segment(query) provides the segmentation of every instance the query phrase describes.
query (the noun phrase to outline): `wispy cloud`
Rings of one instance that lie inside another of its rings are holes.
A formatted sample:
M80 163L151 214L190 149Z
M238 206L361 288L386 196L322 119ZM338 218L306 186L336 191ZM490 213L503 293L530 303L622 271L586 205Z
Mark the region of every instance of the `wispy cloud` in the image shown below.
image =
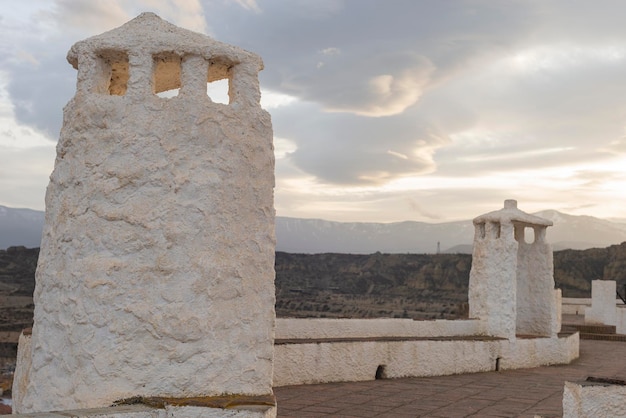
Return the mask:
M381 7L378 1L299 0L295 2L198 0L65 0L43 1L20 2L0 16L0 38L12 40L0 45L0 69L6 82L6 95L0 101L10 108L13 129L0 128L5 140L33 141L33 132L52 145L59 132L63 107L75 91L76 73L65 61L65 53L74 42L118 26L143 11L153 11L173 23L260 54L266 66L260 77L263 90L262 105L271 112L276 140L277 170L276 202L279 214L347 220L374 220L429 219L436 214L445 219L466 218L499 207L504 198L515 197L534 211L549 208L578 210L624 218L625 160L626 92L626 26L622 23L626 5L618 1L597 3L559 0L548 2L479 2L463 0L431 2L395 1L393 7Z
M261 12L261 9L258 4L256 0L235 0L236 4L237 3L242 7L247 10L253 11L259 13Z

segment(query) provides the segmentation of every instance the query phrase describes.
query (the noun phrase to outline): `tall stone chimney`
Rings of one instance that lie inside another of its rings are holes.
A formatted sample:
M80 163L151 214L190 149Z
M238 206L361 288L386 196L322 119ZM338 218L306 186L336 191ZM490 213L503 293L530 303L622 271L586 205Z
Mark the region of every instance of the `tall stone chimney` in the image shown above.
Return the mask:
M274 159L270 115L261 109L258 76L263 64L259 56L173 25L150 13L144 13L121 27L74 44L67 59L78 70L77 91L64 110L64 119L54 168L46 194L46 220L36 278L34 325L30 342L20 345L15 408L20 413L108 406L117 401L135 397L159 397L176 398L234 396L244 403L248 395L272 400L274 309ZM207 82L228 79L230 103L213 103L207 93ZM163 98L156 93L179 88L175 97Z
M475 232L469 287L469 296L470 317L485 320L487 334L511 339L515 339L517 335L555 336L560 326L556 305L557 295L554 289L552 248L545 240L547 227L552 225L551 221L524 212L518 209L516 200L505 200L503 209L479 216L473 220ZM532 229L533 237L525 232Z

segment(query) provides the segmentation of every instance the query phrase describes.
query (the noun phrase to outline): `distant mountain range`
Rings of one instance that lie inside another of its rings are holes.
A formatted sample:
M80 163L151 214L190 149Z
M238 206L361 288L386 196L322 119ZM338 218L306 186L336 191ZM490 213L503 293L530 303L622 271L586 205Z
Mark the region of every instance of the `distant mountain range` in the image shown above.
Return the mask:
M32 248L39 247L44 223L44 212L30 209L19 209L0 206L0 249L5 249L11 246L24 246L28 248Z
M435 224L410 221L394 223L349 223L297 218L276 217L277 250L294 253L323 253L330 252L341 253L370 254L375 252L388 253L436 253L438 249L442 253L471 253L474 234L474 228L471 220ZM548 228L547 238L554 250L571 249L586 249L596 247L602 248L626 241L626 223L610 221L588 216L577 216L565 214L554 210L547 210L534 214L552 221L555 226Z
M391 223L353 223L283 217L276 217L277 251L296 253L342 253L369 254L377 252L386 253L435 253L439 251L443 253L471 253L474 230L471 220L435 224L410 221ZM554 210L546 210L535 214L554 222L554 226L548 229L547 239L552 243L554 250L569 249L585 249L595 247L605 247L626 241L626 223L606 220L588 216L577 216L565 214ZM28 209L20 209L0 206L0 250L12 246L39 247L44 221L44 212Z
M294 253L342 253L369 254L377 252L386 253L437 253L438 242L442 252L453 247L459 249L454 251L462 253L471 252L471 246L474 234L474 229L471 221L464 221L434 224L409 221L394 223L351 223L327 221L323 220L276 217L277 250Z

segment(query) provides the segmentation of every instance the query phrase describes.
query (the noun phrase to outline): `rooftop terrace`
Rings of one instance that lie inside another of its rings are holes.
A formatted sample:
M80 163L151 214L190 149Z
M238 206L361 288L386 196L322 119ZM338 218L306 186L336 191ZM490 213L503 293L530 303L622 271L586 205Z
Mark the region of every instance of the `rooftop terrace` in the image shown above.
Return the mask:
M466 417L561 417L564 381L583 381L589 376L626 380L626 343L609 341L580 340L580 357L568 365L541 367L528 369L422 378L412 378L280 387L275 389L279 417L431 417L451 418Z

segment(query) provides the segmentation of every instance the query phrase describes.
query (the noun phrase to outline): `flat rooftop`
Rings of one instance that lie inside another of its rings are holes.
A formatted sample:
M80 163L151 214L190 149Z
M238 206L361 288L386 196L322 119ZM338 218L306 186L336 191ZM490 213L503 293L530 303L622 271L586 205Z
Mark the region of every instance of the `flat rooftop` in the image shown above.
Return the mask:
M467 417L533 417L537 415L544 417L561 417L564 381L584 381L588 376L626 380L626 343L612 341L580 340L580 357L569 365L551 366L528 369L422 378L385 379L362 382L336 383L279 387L274 389L278 404L278 417L409 417L433 417L444 418Z

